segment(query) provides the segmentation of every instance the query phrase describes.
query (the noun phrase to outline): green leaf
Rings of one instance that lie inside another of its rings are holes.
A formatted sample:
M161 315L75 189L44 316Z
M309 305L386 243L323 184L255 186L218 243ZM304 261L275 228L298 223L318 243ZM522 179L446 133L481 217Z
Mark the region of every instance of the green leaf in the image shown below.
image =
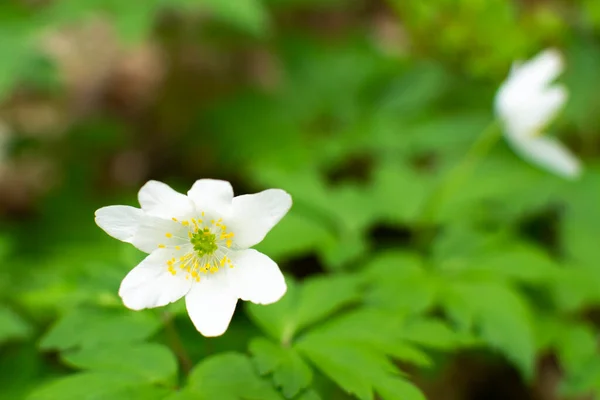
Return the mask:
M160 321L155 315L148 312L138 312L126 311L120 312L97 309L89 310L79 308L61 317L42 338L40 342L40 347L45 350L55 349L62 350L81 346L85 347L111 343L130 343L143 340L152 335L160 327Z
M329 316L344 307L360 300L360 290L362 282L359 276L339 274L335 276L320 276L305 280L301 287L300 296L300 300L297 305L297 328L301 329L319 321Z
M332 341L313 340L309 338L299 343L298 347L311 361L314 365L346 391L362 400L369 400L373 398L373 392L377 391L386 399L398 399L399 394L406 396L402 400L425 399L419 390L408 382L403 380L398 376L399 372L394 364L392 363L381 353L368 348Z
M297 395L300 391L308 386L312 380L312 370L305 363L295 350L277 345L264 338L257 338L250 343L249 350L253 354L255 363L261 375L273 373L273 380L276 386L281 387L283 393L286 398L291 398Z
M318 326L299 338L298 343L328 343L345 344L350 347L357 346L367 348L404 361L423 366L429 366L431 362L430 358L411 342L405 339L405 329L407 322L405 317L397 314L376 309L364 308L343 315L328 322Z
M568 205L560 224L560 234L563 239L563 247L567 256L582 266L596 269L600 261L600 252L598 252L598 243L596 239L600 233L600 224L596 221L600 221L600 209L598 205L600 201L600 195L596 189L600 183L600 167L596 165L590 165L580 179L569 189L567 201Z
M454 321L464 328L474 327L478 329L479 335L491 346L499 350L520 369L526 379L532 378L533 374L536 348L534 334L532 317L527 303L520 294L507 285L482 281L453 283L444 289L439 305L443 306Z
M255 248L274 259L289 258L314 252L320 248L331 246L335 239L331 231L317 220L297 213L292 210L281 222L277 224L262 242Z
M407 380L397 377L387 377L377 384L377 390L383 400L426 400L426 398L422 392L415 386Z
M5 2L0 5L0 56L2 60L0 64L0 99L4 99L10 92L21 76L22 69L33 52L34 34L38 28L37 23L37 18L26 11L26 8L13 2Z
M430 176L418 172L405 163L401 163L394 160L394 162L382 162L375 168L370 196L371 200L371 206L377 210L377 217L381 220L401 223L414 222L419 215L424 203L431 191L433 186ZM394 134L393 141L397 143L397 136ZM398 193L398 188L402 188L402 192Z
M461 337L443 322L433 319L420 318L407 321L403 326L401 335L404 339L422 346L436 349L447 350L451 350L461 343Z
M361 279L354 275L345 275L341 274L334 276L324 276L307 279L300 285L294 284L292 280L288 278L288 290L285 296L277 303L266 306L247 303L247 308L252 319L267 333L282 343L289 343L293 339L297 332L333 314L344 307L357 302L360 298Z
M146 39L151 33L157 15L161 8L161 0L146 0L143 6L133 2L123 2L116 0L90 0L86 1L70 0L62 0L58 2L55 2L45 10L48 19L52 25L63 25L81 21L98 15L99 14L108 16L112 24L123 41L131 43L138 43Z
M19 399L24 399L26 395L39 385L41 374L44 370L45 361L41 356L37 348L30 342L23 342L25 343L14 344L10 346L5 346L0 353L0 371L18 371L19 373L12 374L8 373L0 375L0 398L4 400Z
M448 74L441 68L440 64L425 63L403 74L389 86L386 94L379 108L380 112L390 113L400 115L411 112L420 111L442 95L448 80Z
M135 376L120 373L100 372L87 372L85 373L79 373L55 380L35 390L32 394L27 397L27 400L100 400L104 399L119 400L158 400L162 399L169 393L168 389L156 387L142 382Z
M150 343L132 344L112 343L91 347L87 347L74 352L62 354L62 360L76 368L98 372L112 372L138 376L141 382L169 384L177 374L177 360L169 349L162 345Z
M469 267L472 272L485 273L492 279L505 278L519 282L523 282L533 284L542 284L550 280L558 266L547 254L539 248L522 243L511 246L507 246L500 249L496 249L472 260Z
M392 251L376 255L365 269L365 273L370 283L367 296L368 303L382 309L404 313L421 313L433 305L437 289L437 280L429 274L422 266L423 262L418 256L408 253Z
M256 373L250 360L247 356L237 353L222 353L204 360L195 367L190 373L186 390L197 394L200 399L245 400L278 400L283 399L271 386L268 382L260 378Z
M229 23L252 34L264 34L268 27L268 14L264 6L260 0L176 0L179 4L197 6L207 11L216 19Z
M361 400L365 399L369 400L373 398L373 386L370 375L379 373L385 375L390 373L395 369L384 357L368 349L342 345L329 342L303 341L296 346L315 366L347 392L356 396Z
M567 374L573 376L585 373L588 365L594 362L597 357L598 339L598 333L592 328L580 323L572 323L561 328L557 343L560 364Z
M15 339L20 339L28 337L31 332L31 328L30 325L11 309L5 306L0 305L0 345L1 343Z
M304 392L299 396L294 400L321 400L321 396L316 392L313 390L308 390Z
M418 389L409 390L410 383L401 380L399 369L389 360L390 356L419 365L430 365L430 359L416 347L402 338L406 321L396 314L388 313L373 309L361 309L344 315L317 327L299 338L294 346L316 367L346 391L362 399L372 399L375 390L386 398L397 398L391 396L397 389L409 399L421 399Z
M575 397L583 393L587 393L593 390L600 390L600 363L597 356L598 339L598 333L593 327L576 320L567 320L562 316L550 314L538 316L537 325L538 334L544 346L543 350L553 350L558 356L558 361L564 376L560 389L562 394Z

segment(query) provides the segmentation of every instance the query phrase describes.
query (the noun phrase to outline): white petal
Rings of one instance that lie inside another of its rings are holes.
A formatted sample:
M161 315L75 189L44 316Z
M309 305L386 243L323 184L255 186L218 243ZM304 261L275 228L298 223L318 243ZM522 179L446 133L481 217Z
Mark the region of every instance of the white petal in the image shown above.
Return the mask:
M581 173L581 166L579 160L563 145L555 139L544 137L538 137L521 141L512 141L510 142L516 150L525 158L545 169L558 175L568 178L577 178Z
M237 248L248 248L262 241L266 235L281 219L288 211L292 204L291 196L286 192L280 189L270 189L255 194L238 196L233 199L233 203L231 219L228 223L229 230L234 233L234 243Z
M175 256L173 251L165 249L158 249L148 256L125 277L120 286L119 293L126 307L135 310L163 306L175 301L186 295L190 289L191 285L191 280L186 280L184 274L181 272L174 276L168 271L167 260Z
M538 117L539 121L543 122L542 128L547 122L552 120L563 107L567 101L568 95L567 89L562 85L555 84L543 91L543 96L540 96L537 108L540 114Z
M200 282L196 282L186 297L186 306L191 320L198 331L203 335L209 337L220 336L227 330L235 309L237 301L237 297L233 294L227 282L227 273L218 273L216 274L201 278Z
M555 49L548 49L540 53L530 60L516 68L513 68L511 78L519 80L529 85L542 86L550 84L553 81L561 74L564 69L564 65L563 58L560 52Z
M505 122L507 134L518 137L530 137L539 134L554 118L559 111L564 105L567 99L567 91L562 85L556 85L538 93L529 95L529 101L523 104L515 103L513 105L514 110L510 111L510 116Z
M156 216L167 219L176 218L186 218L194 213L194 209L193 204L188 197L174 190L166 184L156 181L149 181L141 188L138 195L138 199L143 210L150 215Z
M205 212L217 214L221 216L228 213L233 199L233 189L230 183L222 180L206 179L202 179L196 181L192 187L188 192L188 197L194 202L197 212Z
M285 293L287 289L284 277L276 263L267 256L253 249L231 252L230 256L234 268L227 270L230 285L240 299L259 304L270 304L279 300Z
M125 242L131 243L144 217L144 212L140 209L128 206L109 206L98 209L95 214L95 221L98 226L111 236Z
M159 247L159 245L164 245L168 247L181 246L189 244L189 240L187 236L187 228L178 223L173 221L151 216L145 216L141 221L139 228L135 236L131 242L137 248L145 252L150 253Z
M495 101L495 109L497 114L501 119L508 135L518 138L530 136L542 130L555 116L564 105L567 99L567 90L562 86L551 83L563 71L563 64L561 54L554 50L547 50L528 62L518 65L514 65L509 77L500 87L497 93Z

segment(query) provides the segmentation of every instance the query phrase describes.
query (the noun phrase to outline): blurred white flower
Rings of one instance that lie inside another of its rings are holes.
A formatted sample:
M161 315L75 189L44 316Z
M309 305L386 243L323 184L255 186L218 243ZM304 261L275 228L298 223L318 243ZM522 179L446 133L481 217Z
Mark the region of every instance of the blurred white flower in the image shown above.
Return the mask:
M125 277L120 286L119 294L128 308L136 310L167 305L185 296L188 313L197 330L205 336L219 336L226 331L239 299L266 305L278 301L286 291L286 282L276 263L267 256L250 248L260 242L274 225L278 223L291 207L291 196L283 190L271 189L255 194L234 197L230 182L218 180L204 179L196 181L186 196L177 192L164 183L151 180L141 188L138 197L142 209L126 206L110 206L96 210L96 223L111 236L132 244L149 255Z
M569 150L556 139L542 136L543 131L564 105L568 96L566 88L553 82L563 70L563 61L560 53L552 48L541 53L532 59L524 63L515 63L507 79L498 90L495 101L495 109L504 126L505 135L509 143L517 153L527 160L563 177L574 178L580 174L581 168L579 161Z

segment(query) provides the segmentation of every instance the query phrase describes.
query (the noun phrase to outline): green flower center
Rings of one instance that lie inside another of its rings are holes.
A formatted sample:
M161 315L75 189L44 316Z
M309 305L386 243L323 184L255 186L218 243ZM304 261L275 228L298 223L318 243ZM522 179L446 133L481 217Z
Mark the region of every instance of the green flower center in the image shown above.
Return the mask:
M205 228L195 232L191 235L190 242L198 255L200 257L213 254L218 248L216 241L216 235L212 233L209 228Z

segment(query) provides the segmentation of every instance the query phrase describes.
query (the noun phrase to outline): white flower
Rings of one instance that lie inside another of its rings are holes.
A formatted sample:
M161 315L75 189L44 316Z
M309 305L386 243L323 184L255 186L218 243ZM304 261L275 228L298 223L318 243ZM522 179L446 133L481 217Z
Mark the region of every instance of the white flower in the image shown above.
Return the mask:
M563 70L563 63L561 55L555 50L550 49L541 53L528 62L515 64L508 78L498 90L495 101L495 109L504 126L506 138L515 151L524 158L552 172L567 178L575 178L581 173L581 167L579 161L568 149L555 139L541 136L545 127L549 124L566 102L568 95L566 88L553 82Z
M204 179L196 181L186 196L175 191L163 182L150 181L141 188L138 197L142 209L126 206L110 206L96 210L96 223L111 236L132 244L149 255L125 277L120 286L119 294L127 307L136 310L167 305L185 296L188 313L197 330L206 336L218 336L226 331L235 309L238 298L260 304L268 304L278 301L286 291L285 280L276 263L267 256L250 248L260 242L274 225L278 223L291 207L291 196L283 190L271 189L255 194L234 197L230 182L218 180Z

